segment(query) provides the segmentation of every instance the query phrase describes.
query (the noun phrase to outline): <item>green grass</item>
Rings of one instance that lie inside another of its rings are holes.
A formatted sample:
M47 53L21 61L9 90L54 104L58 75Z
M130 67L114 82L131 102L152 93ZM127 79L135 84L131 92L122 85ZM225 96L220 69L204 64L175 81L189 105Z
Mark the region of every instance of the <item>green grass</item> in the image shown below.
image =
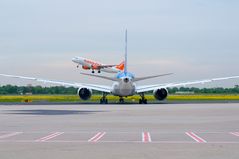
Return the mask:
M48 102L82 102L77 95L23 95L25 96L19 95L3 95L5 96L0 96L0 102ZM178 101L182 100L184 101L203 100L207 100L211 101L216 100L239 100L239 95L169 95L167 99L169 101ZM127 101L132 102L139 102L137 101L141 98L138 96L134 96L130 97L124 99ZM95 95L88 101L91 102L98 102L101 97L101 95ZM119 98L114 96L109 95L107 97L109 101L114 102L118 101ZM148 100L149 101L156 101L156 99L151 95L146 95L146 97Z

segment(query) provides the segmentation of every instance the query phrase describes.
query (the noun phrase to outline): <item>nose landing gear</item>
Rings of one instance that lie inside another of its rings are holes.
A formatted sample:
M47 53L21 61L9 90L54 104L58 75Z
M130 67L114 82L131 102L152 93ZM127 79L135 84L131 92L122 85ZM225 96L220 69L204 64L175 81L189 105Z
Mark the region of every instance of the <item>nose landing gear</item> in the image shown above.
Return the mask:
M120 104L124 104L125 102L124 103L124 98L122 97L120 97L119 102Z

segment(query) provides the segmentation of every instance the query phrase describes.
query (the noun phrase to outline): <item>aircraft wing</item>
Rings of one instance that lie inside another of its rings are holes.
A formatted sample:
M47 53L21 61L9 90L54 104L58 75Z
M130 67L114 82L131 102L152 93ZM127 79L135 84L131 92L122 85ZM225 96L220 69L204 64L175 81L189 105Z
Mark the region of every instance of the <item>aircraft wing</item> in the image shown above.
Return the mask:
M233 76L229 77L215 78L210 79L202 80L193 81L173 83L168 83L155 85L151 85L139 86L136 88L136 92L139 93L141 93L154 90L164 88L168 88L181 86L185 86L197 84L202 84L218 81L224 80L235 79L239 78L239 76Z
M32 77L18 76L14 75L0 74L0 76L14 78L18 79L22 79L34 81L39 82L46 84L46 83L51 84L59 85L64 86L79 88L83 88L82 87L98 91L103 92L110 93L111 91L111 87L102 85L88 84L81 83L67 82L62 81L50 80L38 78Z

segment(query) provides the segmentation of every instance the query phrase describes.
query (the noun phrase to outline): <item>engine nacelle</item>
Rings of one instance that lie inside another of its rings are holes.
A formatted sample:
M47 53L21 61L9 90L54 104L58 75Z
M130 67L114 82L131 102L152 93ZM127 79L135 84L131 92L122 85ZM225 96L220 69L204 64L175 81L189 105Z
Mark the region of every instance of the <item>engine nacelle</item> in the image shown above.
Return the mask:
M91 98L92 94L92 90L91 90L87 88L79 88L78 90L78 94L81 99L83 100L87 100Z
M162 88L160 89L154 90L153 94L156 99L161 101L166 99L168 95L168 90L164 88Z
M90 67L83 65L82 68L83 69L87 70L92 69Z

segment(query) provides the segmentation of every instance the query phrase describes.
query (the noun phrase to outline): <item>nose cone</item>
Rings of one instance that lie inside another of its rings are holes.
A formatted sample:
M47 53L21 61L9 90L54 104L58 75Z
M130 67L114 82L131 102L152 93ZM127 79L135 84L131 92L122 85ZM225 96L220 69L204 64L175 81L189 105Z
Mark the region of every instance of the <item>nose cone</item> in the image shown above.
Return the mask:
M78 62L78 58L74 57L73 59L72 57L72 61L76 63Z
M130 79L126 77L126 78L123 79L124 83L128 83L130 80Z

